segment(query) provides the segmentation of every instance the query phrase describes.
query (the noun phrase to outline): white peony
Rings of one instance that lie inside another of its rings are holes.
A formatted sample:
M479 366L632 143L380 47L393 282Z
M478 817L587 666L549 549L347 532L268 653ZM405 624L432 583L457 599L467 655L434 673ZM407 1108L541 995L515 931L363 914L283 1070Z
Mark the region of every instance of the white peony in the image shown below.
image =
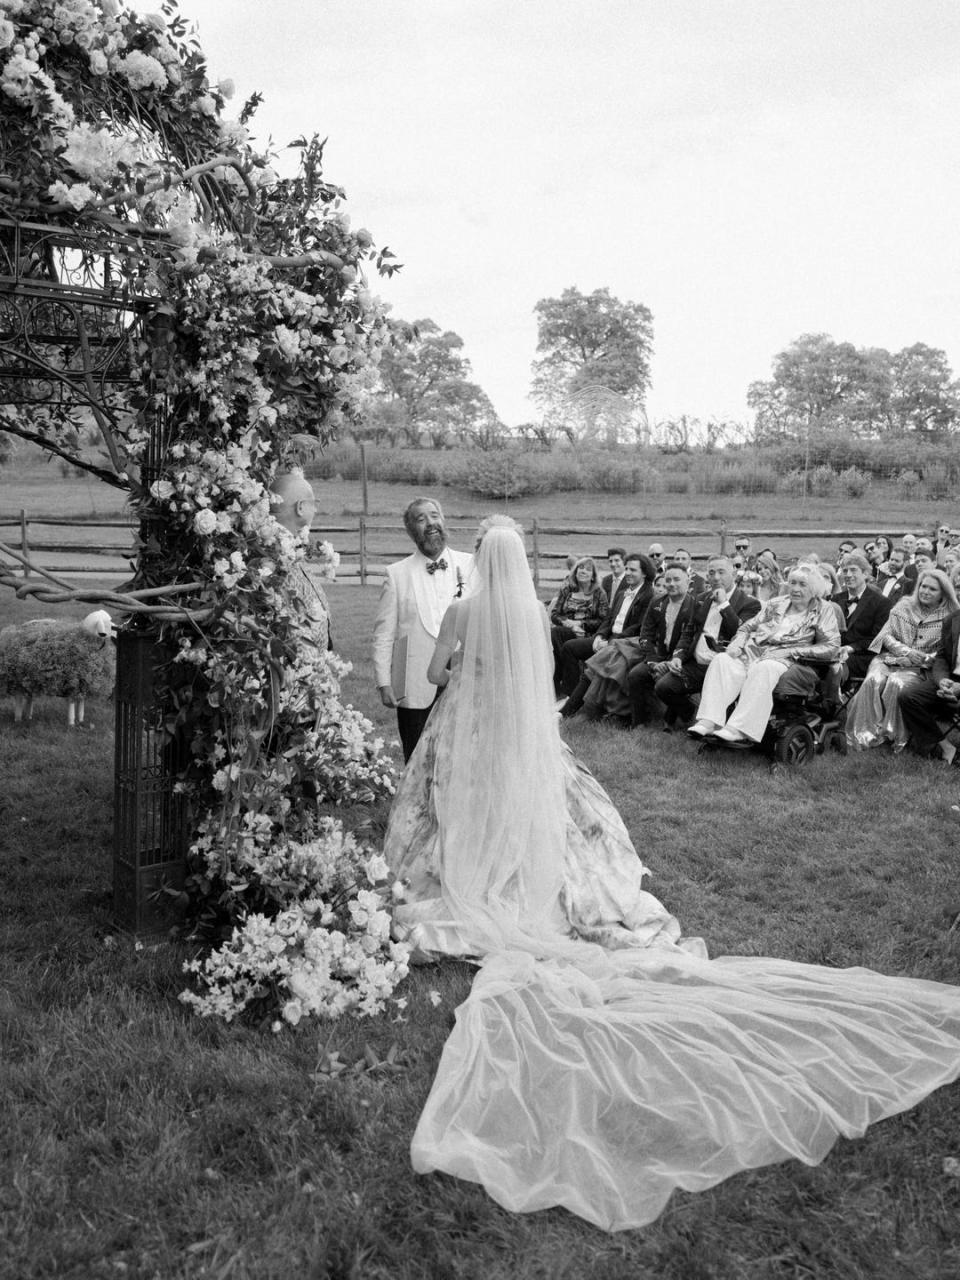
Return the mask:
M206 508L197 512L193 521L193 527L195 531L202 536L210 536L217 530L218 524L216 513Z

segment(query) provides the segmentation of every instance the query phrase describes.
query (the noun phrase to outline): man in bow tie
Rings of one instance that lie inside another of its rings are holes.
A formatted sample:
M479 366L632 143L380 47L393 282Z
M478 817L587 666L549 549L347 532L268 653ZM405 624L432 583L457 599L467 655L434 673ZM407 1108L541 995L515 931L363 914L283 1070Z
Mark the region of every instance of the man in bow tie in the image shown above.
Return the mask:
M452 601L466 593L466 583L472 568L472 556L449 549L442 510L436 501L423 497L414 499L404 512L404 526L417 547L412 555L386 568L374 629L373 657L377 684L383 705L397 709L398 729L406 762L410 758L419 739L437 693L437 687L427 681L427 672L443 616Z

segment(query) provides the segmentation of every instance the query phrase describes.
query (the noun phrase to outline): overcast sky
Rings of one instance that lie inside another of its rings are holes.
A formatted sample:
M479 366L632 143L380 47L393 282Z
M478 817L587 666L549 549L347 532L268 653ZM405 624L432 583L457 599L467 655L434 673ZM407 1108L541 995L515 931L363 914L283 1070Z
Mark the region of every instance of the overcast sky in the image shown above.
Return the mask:
M265 0L180 0L183 15L196 20L213 75L236 80L238 105L254 89L265 95L254 132L283 146L302 132L327 135L326 177L346 188L354 226L364 225L405 264L400 275L372 286L406 320L430 317L461 334L477 380L511 426L534 415L527 398L536 339L533 305L571 285L645 303L654 314L655 351L648 408L655 419L680 413L745 418L748 382L769 376L772 356L803 332L825 332L854 344L897 349L919 340L944 349L960 373L960 129L960 5L954 0Z

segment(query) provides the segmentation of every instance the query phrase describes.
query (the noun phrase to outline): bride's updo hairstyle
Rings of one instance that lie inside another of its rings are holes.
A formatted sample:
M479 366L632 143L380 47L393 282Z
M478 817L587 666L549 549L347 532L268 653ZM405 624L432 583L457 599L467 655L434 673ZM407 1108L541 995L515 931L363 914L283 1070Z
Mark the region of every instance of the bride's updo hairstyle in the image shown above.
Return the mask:
M503 514L491 514L483 519L479 525L475 541L475 550L479 550L485 534L492 529L511 529L522 538L524 532L522 526L512 518Z

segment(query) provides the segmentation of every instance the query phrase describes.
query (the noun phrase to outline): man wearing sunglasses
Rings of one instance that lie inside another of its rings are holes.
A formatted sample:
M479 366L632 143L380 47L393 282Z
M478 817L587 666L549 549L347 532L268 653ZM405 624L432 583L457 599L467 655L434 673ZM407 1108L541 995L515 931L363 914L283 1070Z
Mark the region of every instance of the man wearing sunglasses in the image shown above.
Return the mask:
M879 571L884 559L883 549L873 540L868 540L863 547L863 552L869 562L872 581L876 581Z
M952 545L957 545L951 542L951 525L941 522L938 526L933 547L933 551L936 567L944 568L943 558Z

